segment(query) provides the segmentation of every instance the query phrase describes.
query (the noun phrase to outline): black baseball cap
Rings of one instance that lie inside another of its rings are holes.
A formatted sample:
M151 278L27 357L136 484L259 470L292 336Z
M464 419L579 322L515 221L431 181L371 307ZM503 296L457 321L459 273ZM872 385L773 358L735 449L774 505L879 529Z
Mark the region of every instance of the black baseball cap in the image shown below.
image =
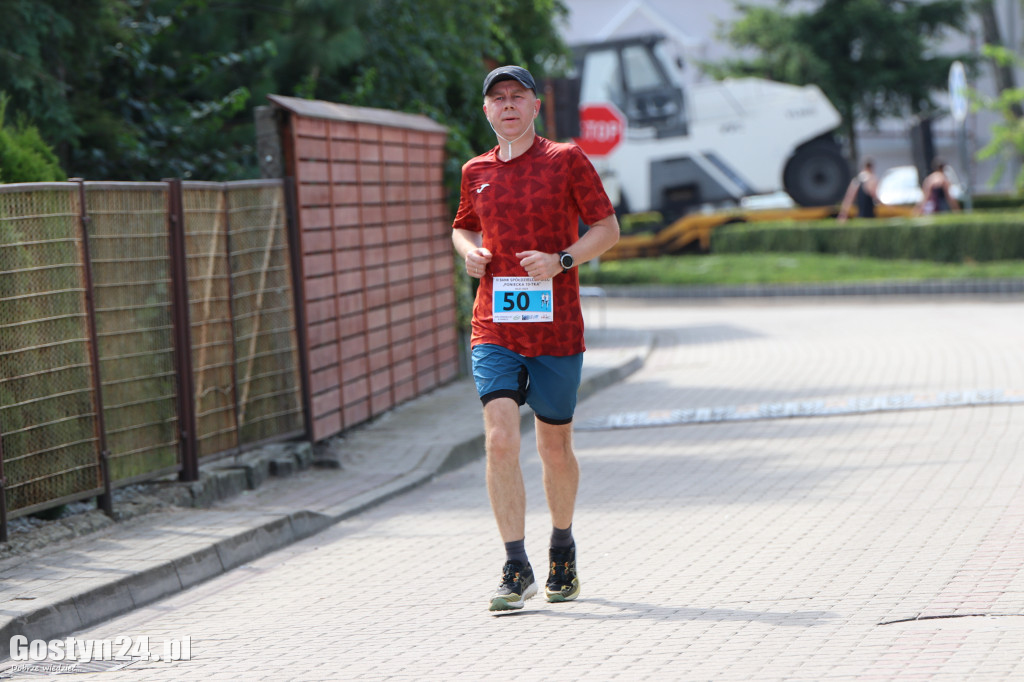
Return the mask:
M507 80L516 80L525 87L530 89L537 93L535 82L531 74L525 69L519 66L511 65L505 65L497 68L491 71L484 80L483 87L483 95L486 96L491 87L496 83Z

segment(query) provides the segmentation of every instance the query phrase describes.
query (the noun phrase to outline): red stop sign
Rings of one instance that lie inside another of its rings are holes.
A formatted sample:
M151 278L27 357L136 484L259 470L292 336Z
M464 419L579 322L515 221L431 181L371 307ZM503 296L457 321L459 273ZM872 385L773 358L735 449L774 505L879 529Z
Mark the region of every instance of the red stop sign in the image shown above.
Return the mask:
M621 141L623 137L625 128L625 119L619 110L611 103L586 104L580 107L580 137L575 139L576 144L582 148L585 153L591 156L604 156L610 154Z

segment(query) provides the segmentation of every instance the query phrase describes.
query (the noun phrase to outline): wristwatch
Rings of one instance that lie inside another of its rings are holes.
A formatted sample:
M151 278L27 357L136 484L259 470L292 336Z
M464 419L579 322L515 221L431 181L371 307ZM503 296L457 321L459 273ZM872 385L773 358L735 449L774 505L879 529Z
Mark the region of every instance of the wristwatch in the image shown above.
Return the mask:
M559 259L562 269L563 274L569 271L574 265L574 259L572 255L565 251L559 251Z

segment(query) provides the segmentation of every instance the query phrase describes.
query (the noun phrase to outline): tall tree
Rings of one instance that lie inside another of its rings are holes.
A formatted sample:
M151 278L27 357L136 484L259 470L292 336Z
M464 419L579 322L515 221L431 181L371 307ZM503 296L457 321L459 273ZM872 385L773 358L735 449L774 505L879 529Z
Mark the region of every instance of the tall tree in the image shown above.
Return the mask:
M985 45L983 52L992 66L996 90L995 97L988 97L975 93L981 105L1001 115L1002 120L993 126L991 141L977 153L980 159L1003 157L992 179L993 184L998 182L1012 162L1020 169L1015 180L1017 191L1024 192L1024 105L1024 93L1016 84L1015 68L1024 68L1024 61L1019 57L1016 45L1005 46L1000 30L994 0L973 0L974 11L980 16Z
M543 77L545 63L567 52L555 26L568 12L561 0L371 0L360 18L360 33L364 50L358 60L334 70L322 70L315 88L304 94L318 98L426 115L449 128L447 181L450 187L457 184L461 163L495 142L482 111L481 83L486 72L498 64L515 63L529 67L537 78Z
M250 177L257 172L252 111L271 92L423 113L450 127L454 167L489 141L480 106L479 86L486 69L498 63L523 62L541 76L544 59L564 53L554 22L567 13L561 0L287 0L252 3L217 0L0 0L0 89L10 92L9 118L25 116L59 152L63 167L71 174L93 179L153 180L172 175L217 180Z
M997 184L1012 162L1018 164L1019 170L1015 180L1016 188L1019 193L1024 193L1024 167L1020 166L1024 153L1024 118L1020 114L1024 100L1024 90L1017 88L1002 89L995 97L987 97L974 93L982 106L1001 115L1003 119L991 127L991 141L977 153L980 159L1002 157L1002 162L993 176L992 182ZM984 51L985 56L996 62L999 67L1024 68L1024 59L1006 47L986 45Z
M364 30L369 48L354 70L351 91L334 93L338 98L360 105L390 108L425 114L450 127L449 151L456 166L494 142L482 111L481 83L486 72L499 64L514 63L530 68L538 79L547 60L567 53L554 24L568 13L561 0L376 0L367 15Z
M1016 89L1016 81L1013 61L1000 56L999 48L1005 47L999 27L999 20L997 16L994 0L975 0L972 4L975 11L981 19L983 38L985 44L995 49L989 57L994 73L997 92ZM1018 118L1024 116L1020 102L1011 106L1011 113ZM1011 53L1015 50L1015 46L1010 46Z
M118 14L118 40L103 46L94 84L77 94L76 112L87 125L68 157L69 170L84 177L155 180L168 176L229 179L250 176L255 152L250 120L245 118L254 88L266 83L268 64L275 54L275 47L249 13L233 3L216 3L205 0L128 0Z
M0 0L0 91L5 91L10 99L8 112L27 117L49 143L65 151L82 134L84 123L74 101L77 94L91 87L105 45L118 43L122 36L118 31L117 17L126 9L122 0L79 0L73 3L56 0Z
M839 110L851 160L858 158L856 124L859 120L874 125L884 116L930 116L938 109L931 95L945 87L951 63L956 59L971 60L968 55L942 55L934 53L931 45L947 32L960 31L967 14L964 0L933 0L925 3L912 0L820 0L813 9L797 10L792 0L778 0L775 7L761 7L735 2L743 17L724 31L724 37L735 46L754 52L752 57L728 60L705 66L716 77L754 75L789 83L818 85Z
M0 89L10 93L9 115L25 116L58 151L63 165L73 174L93 179L157 179L168 175L222 179L251 176L256 168L251 108L271 92L300 93L302 83L320 68L350 63L359 53L356 17L362 4L327 0L287 0L277 3L243 3L221 0L0 0Z

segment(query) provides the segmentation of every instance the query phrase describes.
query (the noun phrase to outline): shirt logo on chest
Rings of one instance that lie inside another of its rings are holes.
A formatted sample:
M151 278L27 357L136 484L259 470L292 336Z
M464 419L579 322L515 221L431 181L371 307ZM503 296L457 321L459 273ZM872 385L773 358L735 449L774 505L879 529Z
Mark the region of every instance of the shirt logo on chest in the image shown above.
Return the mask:
M478 194L482 192L486 187L490 186L490 183L485 183L480 186L480 187L475 190Z

